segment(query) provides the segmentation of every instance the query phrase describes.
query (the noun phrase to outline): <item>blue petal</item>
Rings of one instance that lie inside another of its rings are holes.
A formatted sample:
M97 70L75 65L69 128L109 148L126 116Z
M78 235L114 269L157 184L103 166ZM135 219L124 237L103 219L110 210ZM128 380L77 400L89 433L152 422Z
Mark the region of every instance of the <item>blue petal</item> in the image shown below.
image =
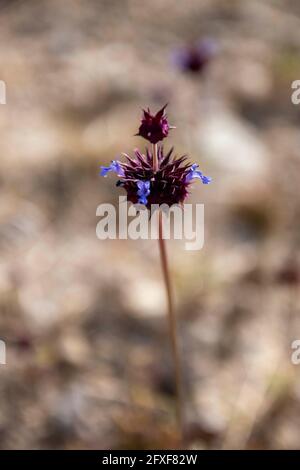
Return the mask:
M101 167L100 175L106 177L108 172L111 171L110 167L106 167L102 166Z
M146 197L142 196L138 199L138 203L141 204L142 204L146 205L147 203L148 202Z
M122 176L120 177L124 176L124 171L119 161L113 160L109 166L107 167L102 166L101 168L100 175L106 177L108 172L112 171L113 172L117 173L117 175Z
M210 184L212 180L212 179L213 178L209 177L203 175L201 179L202 179L202 183L205 184Z
M150 181L137 181L137 185L138 189L137 194L139 197L138 201L140 204L144 204L146 205L148 201L147 202L147 197L150 193Z
M145 191L149 190L150 186L150 181L137 181L137 185L140 191Z
M200 170L197 170L198 166L197 164L193 164L190 169L188 175L187 173L185 181L188 182L192 180L193 179L201 179L202 183L205 184L209 184L212 180L211 178L204 175L202 173Z

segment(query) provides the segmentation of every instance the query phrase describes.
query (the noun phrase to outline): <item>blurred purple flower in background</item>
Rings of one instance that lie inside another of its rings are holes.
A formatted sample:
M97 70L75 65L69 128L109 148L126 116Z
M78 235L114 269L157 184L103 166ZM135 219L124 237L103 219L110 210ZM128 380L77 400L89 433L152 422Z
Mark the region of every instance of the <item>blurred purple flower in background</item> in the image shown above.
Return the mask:
M210 38L204 38L194 44L186 46L181 47L173 51L172 57L172 61L174 65L182 71L195 74L199 74L202 73L210 61L214 58L218 51L218 47L217 43L214 39Z

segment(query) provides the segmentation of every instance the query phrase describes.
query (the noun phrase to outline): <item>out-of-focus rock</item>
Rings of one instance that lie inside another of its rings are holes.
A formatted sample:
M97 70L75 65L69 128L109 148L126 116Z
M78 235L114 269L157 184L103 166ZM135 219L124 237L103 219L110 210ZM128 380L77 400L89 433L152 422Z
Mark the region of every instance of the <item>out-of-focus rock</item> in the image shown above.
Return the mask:
M220 110L213 115L209 115L201 124L197 130L197 139L199 147L207 159L212 159L219 169L221 174L226 176L238 177L242 183L251 180L252 184L265 177L268 170L269 158L268 150L254 129L244 123L233 114Z
M165 294L162 279L161 282L144 278L132 282L126 289L126 301L131 311L140 317L146 317L159 316L165 311L166 305Z

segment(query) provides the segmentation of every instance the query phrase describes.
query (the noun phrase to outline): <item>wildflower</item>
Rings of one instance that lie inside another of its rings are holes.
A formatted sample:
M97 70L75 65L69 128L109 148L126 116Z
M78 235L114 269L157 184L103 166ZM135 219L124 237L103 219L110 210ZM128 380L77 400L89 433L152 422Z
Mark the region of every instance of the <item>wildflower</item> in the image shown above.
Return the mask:
M173 156L173 148L166 153L162 146L158 146L157 152L158 162L158 170L154 172L153 165L153 154L151 150L147 149L144 155L137 149L135 149L133 158L125 153L126 162L119 162L118 174L120 178L116 185L123 187L127 193L127 199L133 203L140 203L145 205L149 208L153 204L165 204L170 205L183 203L189 193L188 189L193 179L200 178L204 184L208 184L212 180L205 176L197 169L197 164L192 165L188 163L186 156L178 157Z
M127 198L129 202L142 204L149 208L154 204L159 205L164 204L171 206L174 204L182 204L189 194L189 187L194 179L200 179L204 185L211 183L211 178L205 175L198 169L198 165L189 163L186 156L177 157L173 155L173 147L166 154L162 145L154 145L158 142L164 139L168 134L170 127L165 112L166 105L158 111L156 115L151 115L150 110L144 111L144 116L138 134L144 137L153 144L151 150L147 147L144 155L137 149L134 150L134 157L124 154L126 161L122 162L113 159L110 166L102 168L100 174L105 177L109 171L116 172L119 177L116 185L124 188L127 193Z
M167 105L165 105L154 115L152 115L149 108L147 110L143 110L143 115L139 129L138 133L135 135L141 136L153 144L155 144L168 136L169 130L173 128L173 126L170 126L167 117L165 113L165 109Z
M134 152L134 157L124 154L126 162L113 161L109 167L102 167L100 174L105 177L109 171L117 172L119 179L116 185L124 188L127 193L127 198L130 202L143 204L149 209L154 205L166 205L170 206L183 203L189 193L189 187L195 179L200 179L204 185L210 183L211 179L198 170L198 165L189 163L186 156L177 157L173 155L173 147L166 154L162 145L155 145L167 137L171 127L168 122L165 112L166 105L153 116L149 109L144 111L143 117L137 135L142 136L153 145L150 151L147 147L144 155L136 148ZM170 336L175 369L176 393L176 405L177 425L179 432L179 443L182 442L184 428L182 395L181 372L176 327L176 320L170 274L168 265L167 254L164 237L164 222L161 211L158 211L158 239L163 277L166 293L170 326Z
M173 63L180 69L185 72L194 73L194 74L203 72L207 65L215 55L217 51L217 47L216 43L213 39L205 38L195 44L184 48L181 48L174 52L173 57Z
M124 176L124 172L122 167L119 161L113 160L109 166L107 167L101 166L101 168L100 175L106 177L108 172L112 171L113 172L117 173L118 176Z

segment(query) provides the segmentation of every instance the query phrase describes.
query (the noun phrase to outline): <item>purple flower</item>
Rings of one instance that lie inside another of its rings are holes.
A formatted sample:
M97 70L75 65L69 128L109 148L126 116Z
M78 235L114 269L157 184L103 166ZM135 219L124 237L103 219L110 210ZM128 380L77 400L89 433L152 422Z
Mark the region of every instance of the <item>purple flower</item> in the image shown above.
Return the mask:
M200 179L205 184L209 184L212 179L199 172L197 164L189 164L186 156L179 157L173 156L173 149L165 153L162 146L158 146L157 152L158 160L158 170L154 171L153 166L153 154L151 150L147 149L144 155L136 148L134 157L124 154L126 158L126 162L118 162L117 171L120 178L116 185L125 189L127 193L127 198L129 202L143 204L150 208L151 204L165 204L170 205L183 203L189 193L189 187L194 179ZM107 168L104 168L104 172L103 176L106 176ZM116 171L114 167L112 171Z
M203 175L196 164L190 164L186 156L177 157L173 152L173 148L166 152L161 144L151 148L147 148L144 154L135 148L133 157L123 154L127 160L121 162L116 160L112 161L109 167L101 167L101 175L105 177L109 171L115 172L120 177L116 184L127 192L127 200L134 204L139 203L144 205L149 209L154 205L160 205L164 204L170 206L177 204L183 204L189 193L190 187L194 179L201 179L203 184L210 184L211 178ZM166 105L155 116L151 115L150 110L144 111L144 116L139 131L139 135L145 136L151 143L156 143L167 136L170 128L164 112Z
M200 170L197 170L197 169L199 165L195 164L193 164L190 169L186 177L186 182L189 182L194 179L201 179L202 183L205 184L209 184L212 180L210 177L204 176Z
M142 204L147 205L147 196L149 196L150 192L150 181L138 181L137 184L138 188L137 195L139 196L138 203Z
M161 145L157 148L158 166L158 170L153 170L153 155L152 150L147 149L144 155L136 148L134 157L126 156L127 162L122 164L124 169L125 176L121 179L119 184L126 190L128 200L134 203L139 202L140 195L137 192L137 184L139 189L139 183L144 183L141 187L141 194L148 200L145 204L149 209L152 204L166 204L170 206L184 202L188 194L188 187L190 182L186 181L186 177L191 167L185 156L179 158L173 155L173 148L166 153Z
M166 105L158 111L155 115L152 115L149 108L147 110L143 110L143 115L139 129L138 133L135 135L141 136L153 144L155 144L168 136L169 130L173 127L169 125L167 117L165 113L165 109L167 105Z
M201 73L205 69L207 65L216 54L217 50L217 44L213 39L205 38L193 45L187 46L184 49L183 47L175 51L172 57L173 59L173 63L180 69L185 72L194 73L194 74Z
M100 175L106 177L108 172L112 171L113 172L117 173L118 176L124 176L124 171L119 161L113 160L109 166L107 167L101 166L101 168Z

